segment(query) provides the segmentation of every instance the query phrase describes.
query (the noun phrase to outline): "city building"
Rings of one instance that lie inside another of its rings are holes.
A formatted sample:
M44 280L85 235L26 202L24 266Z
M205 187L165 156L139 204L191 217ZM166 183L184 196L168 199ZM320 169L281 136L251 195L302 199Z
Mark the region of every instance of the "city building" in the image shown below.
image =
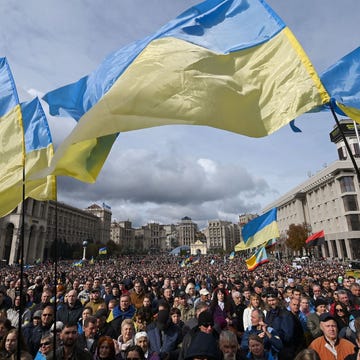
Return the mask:
M110 226L110 238L115 244L119 245L121 249L129 249L133 250L136 248L135 243L135 237L136 239L135 231L132 227L132 222L128 220L124 221L119 222L113 221Z
M82 210L60 202L50 201L41 202L28 198L9 214L0 219L0 258L4 263L13 264L18 263L21 257L20 250L22 243L24 251L23 254L25 263L31 264L37 261L42 261L48 259L57 234L57 241L61 244L73 245L76 244L81 244L85 241L106 244L110 238L110 230L104 232L104 218L108 223L108 217L111 212L107 209L102 218L94 214L96 213L101 214L100 208L94 213L94 205L90 206L91 210ZM22 207L24 204L24 228L22 225Z
M240 242L241 233L239 224L234 224L228 221L221 220L212 220L208 221L208 226L203 231L206 237L207 247L208 251L213 252L218 252L220 251L229 252L233 251L236 244Z
M198 230L197 224L193 222L191 218L190 218L186 216L181 219L181 221L177 224L176 229L177 229L179 246L183 246L185 245L189 246L195 242L196 240L195 236Z
M354 123L350 120L342 120L339 127L335 126L330 135L331 141L335 143L339 159L305 181L267 206L262 212L265 212L277 206L277 217L280 234L280 239L284 240L288 229L291 224L309 224L313 234L324 229L325 237L325 244L321 246L321 253L323 257L346 259L360 259L360 253L360 186L359 177L351 159L341 132L345 135L357 166L360 166L359 155L360 157L359 144ZM356 126L360 133L360 125Z
M111 207L103 203L102 206L101 206L97 204L93 204L86 209L86 212L90 213L94 215L99 219L100 219L99 226L97 230L98 232L97 238L99 242L104 244L108 242L110 239L110 234L111 220L112 216Z

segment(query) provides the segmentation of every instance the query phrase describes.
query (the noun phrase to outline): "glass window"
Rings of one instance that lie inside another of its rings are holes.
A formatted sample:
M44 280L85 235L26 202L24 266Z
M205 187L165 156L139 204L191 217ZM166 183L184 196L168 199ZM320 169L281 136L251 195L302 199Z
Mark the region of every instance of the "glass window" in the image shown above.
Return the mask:
M351 176L345 176L339 179L341 188L341 190L343 193L346 192L354 192L355 190L353 179L353 177Z
M353 145L354 149L354 153L355 157L360 157L360 148L358 143L354 143Z
M359 214L353 214L351 215L347 215L346 217L348 225L349 231L356 231L360 230L360 219Z
M340 160L345 160L347 156L346 157L346 153L343 148L344 147L340 147L339 149L338 147L338 155Z
M356 195L347 195L343 197L343 199L344 207L345 211L357 211L358 209L358 204Z

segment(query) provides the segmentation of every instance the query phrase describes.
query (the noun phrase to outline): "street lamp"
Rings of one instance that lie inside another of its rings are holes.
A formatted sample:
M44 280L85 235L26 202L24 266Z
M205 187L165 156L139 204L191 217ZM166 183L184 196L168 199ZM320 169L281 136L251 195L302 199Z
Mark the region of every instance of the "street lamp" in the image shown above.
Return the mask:
M82 244L83 246L83 256L82 260L86 260L86 250L88 243L88 241L84 240Z

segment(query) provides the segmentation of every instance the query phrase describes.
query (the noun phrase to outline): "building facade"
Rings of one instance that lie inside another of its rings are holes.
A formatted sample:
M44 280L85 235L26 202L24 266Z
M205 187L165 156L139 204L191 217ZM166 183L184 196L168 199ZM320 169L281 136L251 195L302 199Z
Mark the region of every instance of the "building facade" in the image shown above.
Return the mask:
M360 155L358 142L353 122L345 120L340 123L341 129L336 126L330 135L331 141L335 143L338 151L339 159L269 205L262 211L265 212L276 206L278 210L277 214L280 238L286 239L286 232L291 224L309 224L313 234L324 229L325 235L325 244L321 246L321 252L324 257L346 259L360 259L360 183L358 174L351 160L340 130L344 133L357 166L360 166Z
M50 201L41 202L28 198L9 214L0 219L0 258L3 263L12 264L17 264L21 258L20 249L23 243L24 254L24 263L31 264L37 261L42 261L50 258L50 250L53 245L56 238L59 243L65 243L69 245L81 244L85 241L105 244L110 238L110 229L108 239L104 235L102 219L88 211L78 209L60 202ZM24 228L22 225L22 206L24 206Z
M228 221L220 220L209 220L207 228L203 231L206 237L207 247L209 251L218 251L231 252L234 248L236 244L240 242L240 227L238 224L234 224Z
M183 245L189 246L195 242L196 241L196 237L195 237L198 230L197 224L193 222L190 217L185 216L187 217L183 217L176 227L178 235L178 238L179 246L185 246Z

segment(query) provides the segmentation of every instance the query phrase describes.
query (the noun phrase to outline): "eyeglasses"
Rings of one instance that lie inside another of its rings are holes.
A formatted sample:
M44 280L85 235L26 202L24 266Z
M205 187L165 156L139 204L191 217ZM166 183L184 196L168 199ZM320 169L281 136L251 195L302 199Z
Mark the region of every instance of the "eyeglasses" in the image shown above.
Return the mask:
M341 308L336 308L336 312L343 312L345 311Z
M53 314L42 314L43 317L48 317L53 316Z
M47 341L49 342L40 343L40 347L45 346L47 346L51 344L51 342Z
M212 326L211 327L214 325L211 323L205 323L203 324L200 325L206 327Z

